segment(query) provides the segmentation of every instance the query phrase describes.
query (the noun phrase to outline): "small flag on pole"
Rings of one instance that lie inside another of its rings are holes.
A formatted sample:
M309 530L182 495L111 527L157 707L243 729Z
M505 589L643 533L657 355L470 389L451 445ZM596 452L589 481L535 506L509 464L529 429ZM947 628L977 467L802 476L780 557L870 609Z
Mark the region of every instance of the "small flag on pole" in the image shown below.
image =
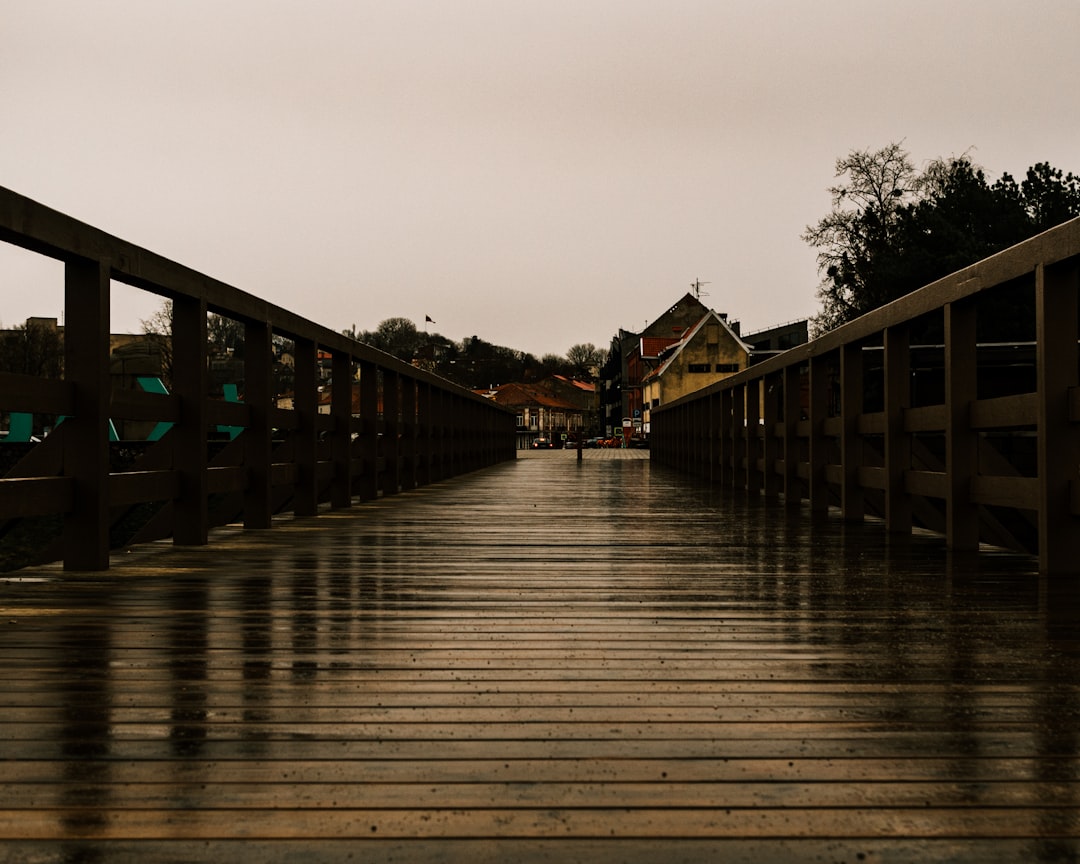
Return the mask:
M425 315L425 323L429 322L432 323L437 323L429 316Z

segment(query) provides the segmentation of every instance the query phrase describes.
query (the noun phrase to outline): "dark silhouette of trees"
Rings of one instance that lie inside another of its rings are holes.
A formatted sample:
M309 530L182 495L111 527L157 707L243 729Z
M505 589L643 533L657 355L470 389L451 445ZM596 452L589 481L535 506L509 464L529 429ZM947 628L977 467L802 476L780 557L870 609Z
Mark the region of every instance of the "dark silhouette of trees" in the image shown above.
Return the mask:
M596 348L592 343L582 343L571 346L567 351L566 362L573 376L579 380L595 380L598 368L603 364L605 357L604 353Z
M31 319L25 323L3 333L0 337L0 371L51 378L62 378L64 365L64 346L63 337L53 319Z
M803 239L818 250L818 268L823 277L817 292L823 306L813 322L816 333L824 332L950 273L1080 214L1080 179L1042 162L1030 168L1021 184L1006 173L991 185L983 171L966 156L935 161L918 174L900 144L891 144L878 151L854 151L836 163L837 176L844 181L830 189L833 210L816 224L807 228Z

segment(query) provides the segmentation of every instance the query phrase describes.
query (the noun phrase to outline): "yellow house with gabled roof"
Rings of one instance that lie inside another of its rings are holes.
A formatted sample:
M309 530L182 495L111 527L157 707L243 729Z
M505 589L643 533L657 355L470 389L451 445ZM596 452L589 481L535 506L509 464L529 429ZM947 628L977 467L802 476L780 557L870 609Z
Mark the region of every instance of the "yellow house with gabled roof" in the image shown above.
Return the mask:
M651 409L675 400L737 373L747 368L752 347L738 336L724 317L712 310L708 311L693 327L685 331L679 341L665 349L659 357L659 365L643 378L643 432L649 434Z

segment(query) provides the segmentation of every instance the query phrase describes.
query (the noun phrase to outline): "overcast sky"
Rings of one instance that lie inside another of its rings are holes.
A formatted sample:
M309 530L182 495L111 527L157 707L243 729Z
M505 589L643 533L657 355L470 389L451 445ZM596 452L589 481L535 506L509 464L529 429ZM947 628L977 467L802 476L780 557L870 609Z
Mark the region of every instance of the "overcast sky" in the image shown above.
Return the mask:
M540 355L589 341L605 349L617 328L640 329L702 279L708 305L741 321L744 333L815 313L815 256L799 236L827 212L836 158L902 140L918 167L935 158L968 152L995 180L1004 170L1019 176L1037 160L1080 173L1080 0L893 0L379 0L0 0L0 185L332 327L374 329L382 319L401 315L457 341L470 335ZM9 327L32 315L60 316L62 270L0 243L0 322ZM119 289L114 298L113 328L135 330L158 303Z

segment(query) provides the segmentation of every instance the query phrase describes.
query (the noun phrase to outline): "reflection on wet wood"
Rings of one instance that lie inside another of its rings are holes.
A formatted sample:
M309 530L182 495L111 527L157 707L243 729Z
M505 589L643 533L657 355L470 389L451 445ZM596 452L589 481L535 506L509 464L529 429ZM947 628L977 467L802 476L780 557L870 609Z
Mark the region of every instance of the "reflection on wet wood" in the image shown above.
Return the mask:
M119 559L107 575L25 570L0 586L0 645L5 685L0 695L0 861L351 860L380 861L795 861L1074 860L1080 850L1080 628L1069 586L1037 577L1034 560L1008 554L945 558L939 538L887 536L884 532L692 486L632 452L572 454L554 451L309 522L284 522L273 532L237 534L210 548L153 550Z

